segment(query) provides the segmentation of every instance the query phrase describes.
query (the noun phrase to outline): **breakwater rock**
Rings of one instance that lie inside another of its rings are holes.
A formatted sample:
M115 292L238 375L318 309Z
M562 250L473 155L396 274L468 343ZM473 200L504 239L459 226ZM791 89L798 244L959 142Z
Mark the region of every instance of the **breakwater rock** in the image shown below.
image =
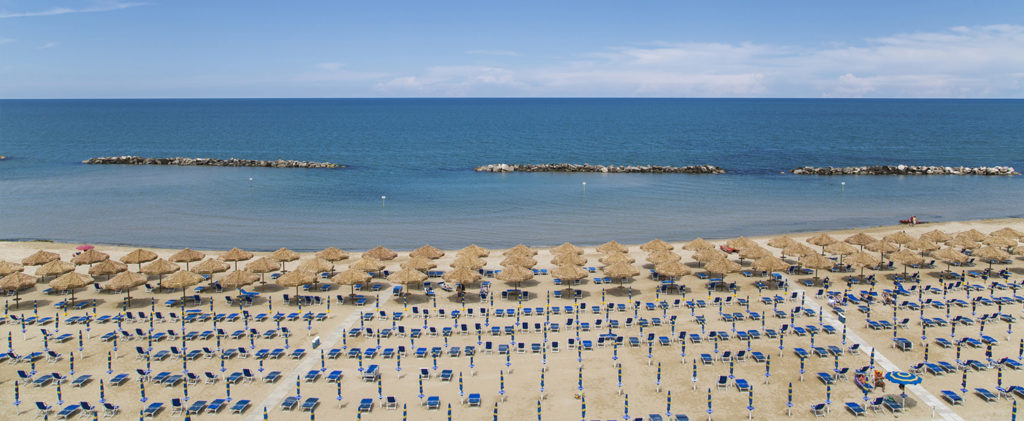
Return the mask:
M725 170L716 166L706 165L685 166L681 167L649 165L634 165L626 166L604 165L558 163L550 164L490 164L475 168L475 172L496 172L500 173L513 172L555 172L578 173L644 173L707 174L723 174Z
M827 176L838 175L971 175L994 176L1006 176L1019 175L1013 167L1000 166L988 167L965 167L894 165L890 166L829 167L815 167L807 166L791 170L791 174L802 175L823 175Z
M97 157L83 161L84 164L103 165L162 165L185 166L210 166L233 167L255 167L278 168L343 168L344 166L328 162L321 162L286 160L253 160L232 158L228 159L175 157L171 158L150 158L135 156L118 156L116 157Z

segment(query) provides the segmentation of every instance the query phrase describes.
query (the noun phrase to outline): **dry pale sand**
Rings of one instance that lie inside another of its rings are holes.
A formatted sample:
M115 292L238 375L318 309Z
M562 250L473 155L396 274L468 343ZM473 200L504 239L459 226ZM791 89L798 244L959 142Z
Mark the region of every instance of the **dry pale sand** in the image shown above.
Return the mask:
M335 385L323 379L301 383L301 396L321 398L315 416L355 419L360 398L373 398L376 406L363 419L401 419L403 405L412 419L445 419L449 403L453 419L491 419L496 401L499 420L536 418L538 402L544 419L580 419L577 351L568 348L568 341L578 335L567 319L594 324L603 319L617 319L622 325L614 334L641 337L641 347L599 347L581 352L586 419L624 419L626 394L631 418L666 412L667 393L671 390L671 411L699 419L707 417L707 395L710 387L715 420L747 417L747 395L732 386L718 391L715 380L731 372L728 362L697 366L697 384L692 383L693 360L702 353L714 354L714 342L654 344L649 358L646 335L670 336L672 331L702 332L693 315L704 315L708 321L706 330L733 331L714 305L692 311L685 307L648 310L643 303L708 298L706 282L689 275L680 282L691 290L687 295L657 294L655 282L641 275L624 287L583 282L585 312L551 315L550 306L574 306L573 300L545 298L555 287L550 276L539 276L523 285L536 297L524 302L480 300L474 287L464 305L440 291L436 302L426 299L420 289L413 289L406 304L392 297L389 283L379 278L381 293L362 292L371 298L367 306L337 305L334 296L348 293L348 287L335 287L328 293L308 293L333 300L329 314L326 304L301 309L328 315L323 322L282 321L293 333L286 346L308 350L308 358L264 360L263 373L280 370L284 378L272 385L259 380L231 386L232 403L248 398L253 404L241 417L224 408L224 417L260 419L265 405L270 419L309 415L280 409L282 397L296 394L296 375L321 367L320 350L311 350L311 338L320 336L325 350L375 347L379 339L363 335L331 343L348 327L374 329L468 326L467 335L380 338L381 348L409 348L397 372L398 359L327 359L325 371L342 370L340 409ZM765 384L765 365L748 360L734 363L732 374L753 384L753 418L778 419L787 415L787 384L793 383L792 419L811 419L810 405L825 401L826 389L813 373L833 370L833 358L807 358L803 382L793 347L810 348L811 336L786 335L780 358L778 339L752 340L751 349L771 355L771 383ZM107 357L114 345L98 338L118 328L116 324L67 325L63 319L73 315L121 313L121 294L100 294L90 288L79 290L75 299L96 299L96 309L62 312L52 305L66 296L44 295L42 283L24 292L20 309L9 296L8 316L54 316L62 322L41 327L55 334L71 333L76 339L48 345L63 358L54 364L41 360L34 366L39 373L69 373L73 353L75 375L92 374L95 380L107 379ZM913 320L898 335L911 339L916 346L908 353L891 348L892 331L867 330L864 315L849 305L848 336L858 335L903 370L924 359L918 314L901 308L897 317ZM130 373L130 380L122 386L105 386L105 398L121 407L121 419L140 416L140 385L134 370L146 368L146 361L137 357L136 347L148 348L147 340L119 340L112 373ZM0 406L8 409L0 418L13 419L36 415L36 400L58 407L56 386L20 385L20 406L13 408L16 370L30 370L29 363L2 364ZM765 322L748 320L736 323L735 329L778 329L791 320L772 317L772 306L760 303L760 297L804 292L811 307L818 287L804 288L792 274L790 291L757 291L753 279L730 273L726 280L739 283L737 298L750 297L750 311L766 314ZM859 230L878 236L900 230L916 235L937 228L951 233L974 228L986 233L1007 226L1024 231L1024 219L1003 219L829 232L839 239ZM951 417L1009 419L1013 399L984 402L971 391ZM41 242L0 242L0 260L18 261L39 249L57 252L68 261L76 245ZM1018 357L1023 329L1000 321L986 324L985 333L1000 340L993 350L994 357ZM281 295L295 292L270 284L253 289L262 293L254 306L245 308L250 314L300 312L297 306L283 303ZM9 317L0 334L11 333L15 355L43 349L40 326L22 326ZM260 363L254 358L229 358L222 373L218 357L188 362L188 371L223 375L247 368L260 376ZM465 309L497 309L542 308L546 316L439 318L437 312ZM863 402L863 396L852 381L840 380L832 388L830 418L852 418L843 407L843 402ZM131 312L151 314L150 296L165 319L181 310L163 306L163 301L180 296L180 290L151 294L137 287ZM469 357L442 357L418 359L412 354L415 347L479 347L471 369ZM384 410L377 401L377 383L360 381L359 365L380 365L382 396L395 396L400 409ZM188 386L189 403L227 397L224 379ZM935 397L944 389L960 390L961 374L924 375L923 389ZM63 403L100 400L99 380L78 388L62 384ZM237 290L202 294L204 304L190 308L218 313L240 312L238 307L228 307L224 296L236 296ZM171 387L146 383L147 404L185 397L182 385ZM561 325L560 332L547 332L548 346L557 340L562 351L533 354L529 344L544 342L544 335L531 329L548 321ZM187 341L171 340L153 343L153 350L217 348L216 339ZM431 377L423 381L423 394L440 397L441 410L431 411L420 405L417 372L426 367ZM528 352L505 355L482 353L483 343L525 343ZM996 369L968 373L968 387L996 388ZM933 409L912 393L909 400L918 404L899 417L906 419L933 419ZM869 364L868 354L843 354L838 363L853 370ZM182 361L174 358L151 362L153 372L182 372ZM514 337L490 335L489 327L519 326L515 323L529 322L530 331L516 330ZM404 320L375 318L360 324L360 312L404 312ZM254 339L255 349L286 348L284 337ZM954 361L955 351L930 344L930 360ZM460 374L464 393L481 393L482 407L467 407L460 397ZM1005 369L1002 385L1024 385L1023 372ZM840 335L820 334L813 338L816 346L842 345ZM719 352L745 350L748 344L733 338L718 345ZM664 322L656 327L624 326L628 318L653 320L656 316ZM985 361L985 349L964 347L961 358ZM925 269L920 287L938 284L937 269ZM957 336L980 337L978 323L957 328ZM892 306L873 305L874 318L891 320ZM950 327L928 328L928 342L950 335ZM627 310L592 313L589 307L625 303ZM154 331L183 331L179 322L155 322ZM539 250L537 268L553 268L549 250ZM132 250L128 247L98 246L115 259ZM124 330L149 332L149 321L121 324ZM220 346L250 348L250 340L225 338ZM227 334L245 327L245 321L217 323ZM184 331L213 330L213 322L185 324ZM987 290L973 295L1013 297L1015 290ZM261 332L278 327L273 320L247 323ZM1018 259L1009 268L1016 282L1024 272L1024 262ZM877 290L893 287L885 277L897 271L874 272L880 280ZM845 290L844 274L831 274L833 289ZM819 325L818 317L797 316L796 325ZM580 338L594 340L608 328L579 332ZM600 266L595 248L587 247L588 266ZM998 311L995 306L978 305L975 318ZM501 251L492 251L487 268L499 268ZM1001 311L1022 318L1019 304L1004 306ZM640 266L647 254L631 245L630 252ZM438 374L447 368L454 371L452 382L441 382ZM412 307L431 311L430 318L413 317ZM387 268L396 271L408 255L402 253ZM447 269L454 252L438 260L438 269ZM945 310L927 308L927 317L946 317ZM965 290L956 290L945 298L969 299ZM777 305L786 311L801 304L799 299ZM745 307L728 303L722 311L745 312ZM953 308L951 316L973 314L969 308ZM686 263L693 265L690 253L675 245ZM622 387L618 386L615 354L622 369ZM491 280L495 292L507 288L501 281ZM84 333L84 349L79 353L77 335ZM499 375L504 372L504 400L500 394ZM542 370L546 368L543 396L539 390ZM817 233L790 234L799 241ZM153 249L163 258L177 251ZM710 298L729 298L730 293L714 292ZM988 286L980 278L967 278L970 283ZM338 263L336 270L344 270L352 259ZM172 418L170 407L157 418ZM484 334L475 335L476 324L483 325ZM656 380L659 363L661 368L660 390ZM889 413L872 414L867 416L891 418ZM753 239L764 245L769 237ZM923 297L941 300L942 294ZM674 329L667 320L677 317ZM642 302L634 312L632 301ZM916 295L900 298L917 301ZM889 384L888 393L899 393ZM835 314L826 309L827 320Z

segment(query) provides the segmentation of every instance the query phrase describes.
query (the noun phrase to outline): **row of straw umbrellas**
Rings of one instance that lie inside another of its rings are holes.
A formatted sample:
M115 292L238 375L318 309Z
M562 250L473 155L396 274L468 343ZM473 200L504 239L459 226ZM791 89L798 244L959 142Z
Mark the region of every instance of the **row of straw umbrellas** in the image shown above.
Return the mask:
M333 247L318 251L314 257L301 261L293 271L285 271L285 263L301 259L297 252L284 248L248 263L239 271L238 263L253 260L254 253L234 248L215 258L207 258L205 253L185 248L164 260L150 250L136 249L116 260L95 249L88 249L65 263L57 253L41 250L17 263L0 261L0 289L18 291L36 284L37 279L23 272L25 266L39 266L34 273L41 278L54 277L48 286L57 291L70 290L74 302L74 290L94 283L97 276L106 276L104 289L125 292L130 301L130 289L146 283L146 276L158 276L160 287L184 290L215 274L234 270L218 282L225 288L240 288L262 280L267 273L283 272L274 282L283 287L296 287L319 282L321 273L330 273L332 283L353 286L368 281L386 267L386 262L397 258L398 252L379 246L364 253L344 271L334 274L334 263L349 259L349 253ZM902 231L879 238L860 232L841 240L824 233L807 239L805 244L788 236L772 237L766 245L779 250L780 258L754 241L743 237L726 241L724 246L735 251L740 261L729 260L729 254L713 243L700 238L684 244L681 249L693 252L692 258L708 272L723 275L740 271L746 258L752 269L769 273L786 269L795 263L814 270L830 269L837 263L825 253L837 256L840 264L863 268L877 267L887 259L906 266L923 264L926 255L949 265L963 263L974 257L988 263L1005 261L1015 255L1024 257L1024 247L1017 247L1024 233L1007 227L985 234L974 229L954 234L933 230L916 237ZM386 280L396 284L408 285L423 283L445 252L427 244L411 252L399 271L390 274ZM490 251L474 244L458 251L442 279L457 284L468 285L478 281ZM518 285L533 278L537 251L521 244L504 251L496 277L502 281ZM639 246L656 272L666 277L679 278L692 272L670 243L657 239ZM588 277L583 248L565 243L551 249L552 276L570 282ZM621 280L639 275L640 271L625 245L612 241L597 247L605 276ZM80 265L89 265L88 275L74 271ZM138 272L128 271L129 264L138 266ZM820 253L806 244L821 247ZM184 271L177 263L185 263Z

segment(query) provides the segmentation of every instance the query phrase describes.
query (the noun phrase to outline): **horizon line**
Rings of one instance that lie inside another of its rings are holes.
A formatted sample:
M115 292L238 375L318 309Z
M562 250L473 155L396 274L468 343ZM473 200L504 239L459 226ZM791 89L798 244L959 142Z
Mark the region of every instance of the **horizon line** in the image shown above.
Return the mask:
M33 98L29 97L13 98L0 98L0 101L37 101L60 100L286 100L293 99L316 100L461 100L478 100L483 99L506 100L524 100L547 99L557 100L572 99L588 100L599 99L630 100L909 100L913 101L946 100L980 101L989 100L1024 100L1024 98L1006 97L975 98L939 97L803 97L656 97L570 96L530 97L526 96L488 97L484 96L478 97L305 97L297 96L293 97L283 96L281 97L78 97L56 98Z

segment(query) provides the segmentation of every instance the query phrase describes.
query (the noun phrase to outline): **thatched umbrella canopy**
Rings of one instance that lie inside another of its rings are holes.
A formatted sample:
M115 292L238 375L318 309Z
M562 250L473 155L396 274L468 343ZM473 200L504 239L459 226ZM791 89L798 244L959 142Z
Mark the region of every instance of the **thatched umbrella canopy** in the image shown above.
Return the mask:
M647 256L646 261L651 263L657 265L670 262L679 262L682 260L682 256L674 252L668 251L657 251Z
M825 247L825 251L832 254L840 256L840 264L844 264L843 260L845 256L850 255L858 251L857 250L845 242L838 241Z
M865 246L868 250L873 251L880 253L880 257L884 262L886 254L898 251L900 248L896 245L888 241L884 240L879 240Z
M751 267L756 270L770 273L785 270L789 268L790 264L777 257L769 255L758 259L753 262Z
M970 239L972 241L978 242L982 240L987 237L984 233L972 228L972 229L958 233L955 237L962 237Z
M203 261L193 268L190 268L192 272L202 275L209 275L212 282L213 274L225 272L230 268L230 265L218 259L209 258Z
M816 253L803 256L799 259L800 264L805 267L810 268L815 270L814 277L817 278L817 270L824 269L829 269L836 265L834 261L819 254Z
M569 254L567 253L576 254L584 254L584 249L567 242L566 242L550 250L552 254Z
M507 250L502 255L508 257L513 256L526 256L528 257L535 256L538 252L523 244L519 244Z
M383 270L385 266L385 264L379 260L373 258L367 257L363 257L363 258L349 265L349 269L353 269L360 270L366 272L377 272Z
M859 232L844 239L844 243L845 242L852 245L860 246L862 251L866 245L877 241L877 239L863 232Z
M139 248L134 250L123 256L119 260L124 263L129 264L135 264L139 265L139 270L141 273L141 267L142 263L146 263L154 260L158 258L157 254L151 251Z
M464 255L476 257L485 257L489 256L490 251L484 248L478 246L473 244L458 251L456 254L460 256Z
M426 274L420 271L413 269L403 269L386 277L388 281L393 283L406 285L423 282L428 278Z
M881 260L878 258L868 253L861 251L849 256L846 260L847 264L859 267L861 269L860 274L863 278L863 272L865 267L874 267L880 264Z
M731 239L726 242L726 246L738 250L742 250L746 248L749 248L758 246L756 242L745 237L738 237L740 238Z
M350 295L354 295L354 285L367 282L372 278L369 274L363 271L354 269L349 269L339 273L331 278L332 282L338 285L348 285L351 287L351 291Z
M161 287L175 289L180 288L182 292L182 298L181 305L183 308L185 304L186 288L196 285L203 281L204 279L201 275L188 271L183 271L179 270L168 277L168 280L161 280Z
M413 258L438 259L446 254L441 250L428 244L410 252L409 256Z
M110 276L127 270L127 265L121 262L108 259L100 262L97 264L89 268L88 273L93 276L98 276L105 275L109 281Z
M738 254L741 259L752 259L752 260L771 255L769 251L759 246L755 245L754 247L750 247L746 248L740 250Z
M972 256L990 264L988 265L991 269L992 264L1006 260L1011 258L1010 253L998 248L991 246L984 246L972 252Z
M1018 246L1013 249L1011 254L1015 255L1016 256L1024 256L1024 247L1022 247Z
M14 291L16 296L15 299L16 305L20 305L20 290L33 286L36 282L36 278L30 275L16 271L6 275L0 280L0 289L7 291Z
M558 266L551 271L552 277L566 281L574 281L588 277L589 272L576 265L568 264L564 265Z
M54 260L40 266L35 273L38 277L44 278L48 276L59 276L74 271L75 267L73 264L58 260Z
M148 275L154 275L159 276L161 280L163 275L171 274L181 269L179 266L166 260L161 258L154 261L142 267L142 272Z
M602 269L605 276L613 278L619 279L621 285L623 279L635 277L641 273L635 266L625 262L621 262L613 264Z
M331 273L334 269L334 264L326 260L316 257L314 257L301 261L297 268L298 270L307 271L314 273Z
M301 257L297 252L295 252L286 248L280 248L269 255L269 257L279 262L280 262L281 271L285 271L285 262L289 262L297 260Z
M24 272L24 267L22 264L6 261L0 261L0 276L6 276L18 272Z
M606 265L611 265L619 263L625 263L630 264L635 262L635 259L629 255L622 253L614 252L616 253L611 253L603 257L599 258L600 262Z
M716 248L706 248L697 250L693 255L693 259L699 262L709 262L714 260L723 259L727 259L727 254L724 252Z
M265 274L279 270L278 261L268 257L263 257L252 262L246 264L245 271L255 274L259 274L260 285L265 284Z
M232 248L232 249L219 256L220 259L229 262L234 262L234 269L237 270L237 263L240 261L246 261L253 258L254 254L250 252L237 248Z
M558 254L553 257L550 262L555 265L559 266L564 265L572 265L581 266L587 263L587 259L581 255L571 252L563 254Z
M458 268L463 267L474 270L477 270L482 268L486 265L486 261L480 258L473 255L461 255L456 258L451 264L450 262L450 267L454 268Z
M973 249L979 247L979 243L966 237L958 236L946 242L946 245L952 247L956 247L964 249Z
M504 267L511 267L518 266L528 268L533 268L537 263L537 261L531 257L525 255L515 254L510 254L499 264Z
M943 243L953 239L952 236L938 229L933 230L925 233L920 236L921 237L937 243Z
M70 261L76 265L91 265L109 259L109 255L105 253L99 251L95 249L89 249L74 257Z
M902 246L911 242L915 240L915 239L904 231L900 231L895 233L884 236L883 239L897 244L902 248Z
M991 236L996 236L1008 238L1014 240L1019 240L1024 238L1024 233L1009 227L1005 227L998 230L994 231L989 234Z
M130 294L130 290L135 287L142 285L146 283L146 278L142 274L128 271L124 271L119 273L103 285L103 289L110 291L122 291L126 293L126 299L130 305L131 299Z
M189 268L189 264L192 262L200 261L206 257L204 253L186 248L170 256L168 260L172 262L181 263L186 263L186 270L190 269Z
M1008 249L1017 245L1018 243L1017 239L1010 237L995 235L991 235L982 240L982 243L986 245Z
M518 266L509 266L499 272L496 276L496 278L505 282L514 283L518 288L518 284L522 282L533 278L534 275L532 270Z
M893 261L904 265L904 274L907 274L907 265L918 265L924 263L924 258L918 254L909 251L904 249L890 255L889 258Z
M75 300L75 289L87 286L96 281L91 276L75 272L69 272L58 277L50 282L49 286L55 290L60 291L70 290L72 295L71 300L71 305L74 306Z
M826 233L822 233L818 235L807 239L806 240L808 243L822 247L822 254L826 253L825 252L825 247L840 241L830 236Z
M729 260L725 258L715 259L707 263L705 267L706 270L711 273L720 273L724 276L729 273L733 273L742 270L742 266L735 262Z
M21 263L26 266L36 266L45 264L60 259L59 254L42 250L40 250L23 259Z
M944 248L932 253L931 252L931 257L941 260L947 264L947 271L949 271L949 267L953 264L961 264L969 260L971 257L952 248Z
M668 251L673 249L674 247L670 244L662 240L656 238L640 246L640 249L647 252L664 251Z
M316 253L316 256L323 259L331 262L335 262L347 259L349 258L349 254L344 251L334 247L330 247Z
M398 255L397 253L389 249L382 246L378 246L362 254L363 259L367 257L382 261L387 261L395 259Z
M690 269L679 261L668 261L655 265L655 272L661 275L676 278L687 275L691 273Z
M458 284L469 285L481 279L481 276L479 272L468 268L462 267L445 273L441 277L446 281Z
M792 238L788 236L778 236L769 240L767 244L774 248L782 249L789 246L797 243L797 241Z
M283 275L277 278L276 282L279 286L286 287L295 287L295 294L298 298L299 291L299 287L303 285L315 283L319 278L316 273L303 270L294 270Z
M225 276L220 282L221 286L225 288L240 288L244 286L252 284L261 278L260 276L246 270L236 270Z
M612 240L601 245L596 248L597 251L603 253L619 252L624 253L628 252L628 248L624 246L616 241Z
M937 250L941 247L936 243L924 238L920 238L918 239L906 244L906 247L913 250L918 250L922 255L926 252L929 252L935 250Z
M788 256L800 257L805 256L811 254L816 254L817 252L809 247L801 243L795 243L781 250L781 254L783 257Z
M429 258L423 257L413 257L413 258L405 262L400 265L403 269L407 268L416 270L424 272L437 267L437 263Z

